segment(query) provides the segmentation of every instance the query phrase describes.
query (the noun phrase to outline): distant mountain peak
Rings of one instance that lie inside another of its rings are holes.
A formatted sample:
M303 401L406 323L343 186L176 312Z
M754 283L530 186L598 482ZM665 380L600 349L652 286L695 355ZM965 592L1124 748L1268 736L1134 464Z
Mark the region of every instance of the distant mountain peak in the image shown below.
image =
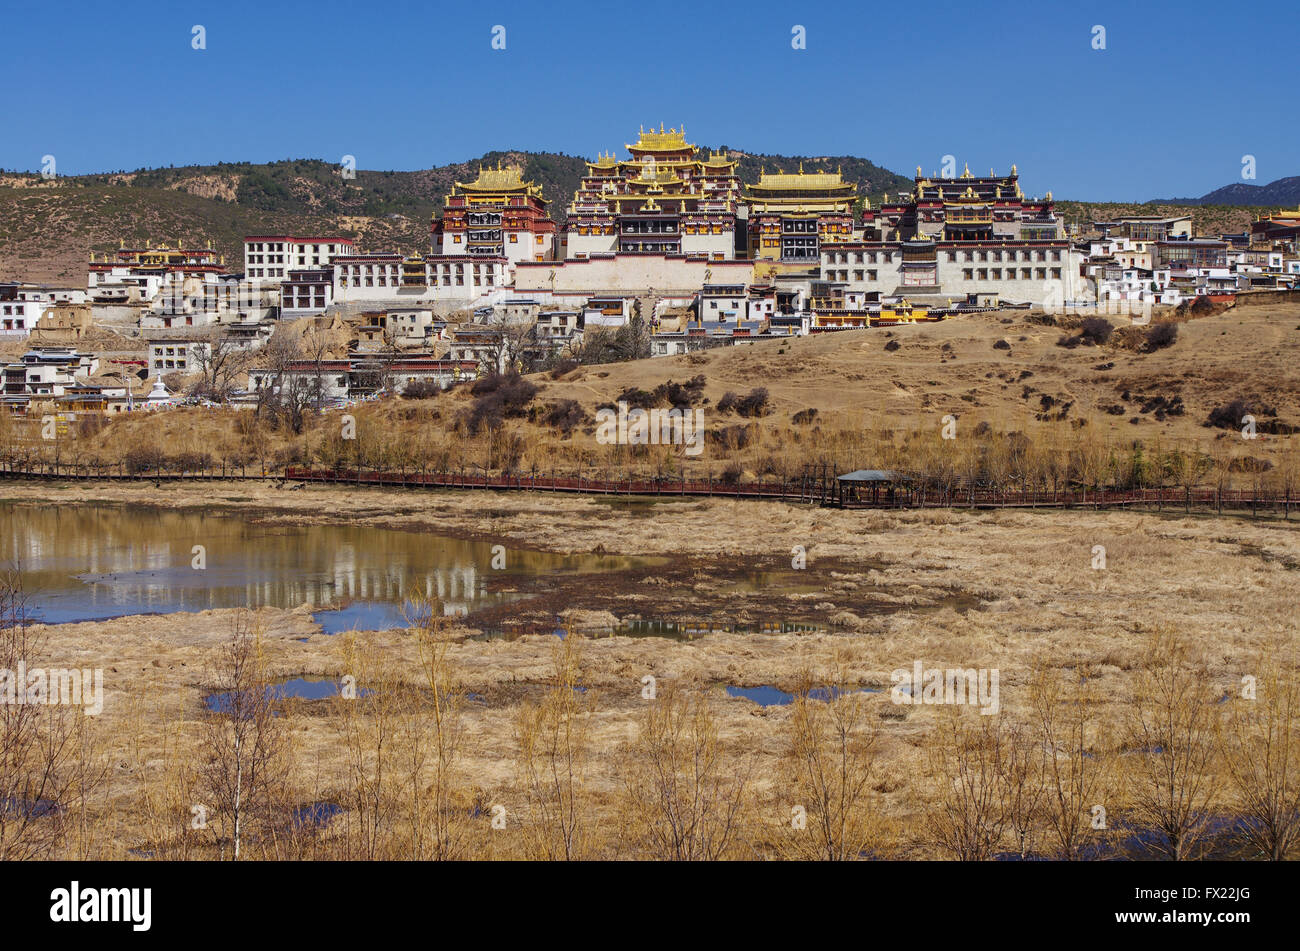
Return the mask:
M1291 176L1278 179L1266 185L1258 185L1240 182L1224 186L1197 198L1154 199L1153 203L1188 205L1206 205L1295 206L1300 205L1300 176Z

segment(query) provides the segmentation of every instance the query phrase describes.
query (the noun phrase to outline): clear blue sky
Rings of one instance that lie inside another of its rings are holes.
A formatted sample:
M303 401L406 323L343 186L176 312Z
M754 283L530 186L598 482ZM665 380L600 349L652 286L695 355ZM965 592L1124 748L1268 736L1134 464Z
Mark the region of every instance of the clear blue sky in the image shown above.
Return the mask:
M640 124L685 124L690 141L767 153L856 154L903 174L937 171L947 153L979 173L1018 164L1026 193L1093 200L1193 196L1241 180L1242 156L1256 156L1258 185L1300 172L1300 130L1294 112L1300 45L1300 3L1294 0L1223 4L1219 0L1063 2L776 3L639 2L334 2L52 2L7 5L0 168L36 170L50 153L65 174L184 164L355 155L360 169L415 169L479 156L490 149L552 150L587 156L630 142ZM206 27L206 51L190 48L194 24ZM793 25L806 27L807 49L791 49ZM492 27L505 26L506 50L491 49ZM1106 50L1092 49L1093 26L1106 27Z

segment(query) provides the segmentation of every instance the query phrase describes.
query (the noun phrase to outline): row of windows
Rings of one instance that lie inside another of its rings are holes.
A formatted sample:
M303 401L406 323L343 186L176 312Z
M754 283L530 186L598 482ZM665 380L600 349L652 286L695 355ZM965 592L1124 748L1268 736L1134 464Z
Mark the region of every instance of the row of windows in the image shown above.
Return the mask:
M968 281L975 280L986 281L1046 279L1049 275L1055 279L1060 279L1062 275L1062 268L1020 268L1018 278L1016 268L985 268L965 268L962 272L963 279ZM876 282L878 278L878 271L874 269L859 269L855 270L824 270L822 279L848 283L851 272L853 282ZM933 276L935 270L929 269L917 273Z
M333 243L325 244L304 244L280 242L251 242L246 244L246 250L250 252L264 252L271 251L282 252L289 248L298 248L300 253L305 252L318 256L323 250L331 254L341 250L341 246Z
M340 281L346 284L349 278L355 279L361 277L368 279L377 277L380 281L391 280L396 284L402 269L389 265L349 265L339 276ZM466 272L466 265L458 263L437 265L432 270L433 276L445 279L451 276L462 279ZM487 265L473 264L470 270L476 283L485 283L492 279L493 268ZM416 267L411 273L423 276L423 268Z
M967 262L982 261L1017 261L1058 262L1062 259L1060 250L1039 250L1014 250L946 251L946 260L952 264L960 260ZM825 263L832 264L892 263L898 258L891 252L827 252L824 257Z
M363 277L354 277L342 276L340 282L342 287L362 287L397 287L402 286L402 282L395 277L391 281L381 274L378 278L367 275ZM432 286L463 286L465 282L463 274L456 274L453 281L448 275L443 273L440 280L436 274L432 280ZM421 275L417 283L421 282L426 279ZM481 278L475 283L485 283Z
M251 265L286 264L286 256L270 254L262 255L249 253L246 257L246 264ZM315 257L309 258L300 254L296 262L298 267L317 266L328 263L328 259L323 257Z
M1046 280L1049 274L1053 279L1060 279L1062 275L1062 268L1020 268L1018 279L1016 269L1008 267L1005 271L1005 280ZM981 268L977 269L965 268L962 272L964 280L1003 280L1004 270L999 268L989 269Z

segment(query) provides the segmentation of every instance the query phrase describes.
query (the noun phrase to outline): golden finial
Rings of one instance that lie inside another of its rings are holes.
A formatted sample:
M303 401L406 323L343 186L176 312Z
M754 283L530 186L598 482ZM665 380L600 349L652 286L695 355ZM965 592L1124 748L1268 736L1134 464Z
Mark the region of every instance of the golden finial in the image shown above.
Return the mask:
M661 122L660 130L660 134L664 134L664 125L662 121Z
M1049 191L1046 194L1046 200L1051 202L1052 198L1052 193L1053 192Z
M1011 172L1012 176L1017 175L1017 167L1014 163L1011 167Z
M799 174L802 175L804 174L804 170L802 160L799 164Z
M919 179L922 175L922 168L919 164L916 168L916 177Z
M968 178L973 177L971 172L970 172L968 163L965 163L964 166L963 178Z

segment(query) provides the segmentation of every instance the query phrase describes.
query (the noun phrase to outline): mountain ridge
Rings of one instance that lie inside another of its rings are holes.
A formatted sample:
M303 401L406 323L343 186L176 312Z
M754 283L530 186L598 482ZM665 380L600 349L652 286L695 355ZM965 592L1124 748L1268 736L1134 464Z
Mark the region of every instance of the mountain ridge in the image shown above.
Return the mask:
M1152 203L1198 206L1209 205L1273 206L1300 206L1300 176L1290 176L1278 179L1265 185L1256 185L1238 182L1214 190L1198 198L1153 199Z

